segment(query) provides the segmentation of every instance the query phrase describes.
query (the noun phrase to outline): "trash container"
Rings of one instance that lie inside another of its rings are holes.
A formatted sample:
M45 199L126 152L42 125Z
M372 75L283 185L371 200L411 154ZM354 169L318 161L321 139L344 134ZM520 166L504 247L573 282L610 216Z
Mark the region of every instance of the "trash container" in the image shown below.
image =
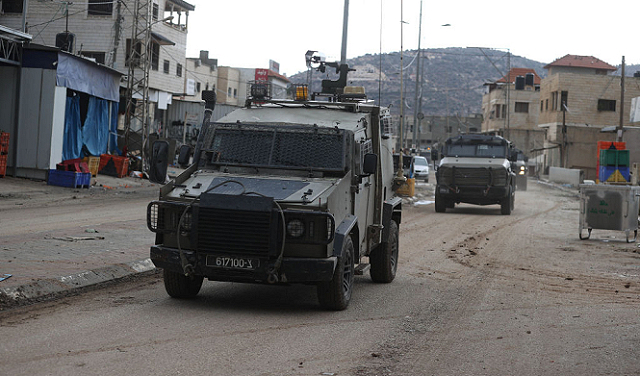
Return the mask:
M580 212L579 235L580 239L589 239L592 229L598 229L620 231L625 231L627 242L632 242L636 240L638 228L639 198L640 194L640 186L623 185L589 184L580 185ZM582 236L584 228L588 230L586 237ZM632 230L634 234L633 238L629 238Z

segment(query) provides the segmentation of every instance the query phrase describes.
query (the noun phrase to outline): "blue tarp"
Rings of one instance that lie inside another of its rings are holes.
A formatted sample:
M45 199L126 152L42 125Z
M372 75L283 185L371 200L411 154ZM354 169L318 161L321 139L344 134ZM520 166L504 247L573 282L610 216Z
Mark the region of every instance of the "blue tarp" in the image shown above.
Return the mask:
M86 155L99 156L107 152L120 155L121 153L117 146L117 137L118 103L112 103L111 110L111 121L109 124L109 101L95 97L90 97L88 105L87 115L83 126L81 126L80 111L80 97L76 95L71 97L67 97L65 121L65 134L63 144L63 160L81 158Z
M80 115L80 99L78 95L66 98L66 106L65 123L63 147L63 160L80 158L81 156L83 140Z
M94 97L90 97L89 102L87 116L85 120L82 132L83 143L90 155L97 156L106 153L109 133L109 110L108 101Z

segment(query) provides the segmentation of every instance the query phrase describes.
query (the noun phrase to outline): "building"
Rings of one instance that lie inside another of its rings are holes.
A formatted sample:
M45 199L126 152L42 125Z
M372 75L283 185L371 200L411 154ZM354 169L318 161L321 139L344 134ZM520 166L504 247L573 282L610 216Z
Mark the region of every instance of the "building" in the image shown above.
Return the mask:
M183 94L185 90L186 47L189 12L195 10L194 6L182 0L132 0L112 1L89 0L80 3L68 2L31 1L24 19L27 32L33 35L32 43L57 47L71 54L83 56L121 73L120 94L125 99L129 72L129 64L133 64L135 75L145 79L148 90L149 106L148 115L151 120L149 133L161 131L164 125L172 120L167 118L166 111L171 104L173 96ZM3 0L0 15L0 24L18 30L23 29L23 0ZM140 68L144 63L131 57L137 54L148 58L145 62L149 64L148 78ZM125 128L124 109L120 108L119 130ZM142 42L149 40L149 52L145 53ZM139 130L143 125L133 124Z
M531 150L538 149L543 146L544 138L544 132L537 127L539 114L538 104L540 97L540 91L541 77L531 68L512 68L508 74L496 81L485 84L485 93L482 99L482 108L483 114L482 133L497 134L510 140L513 144L528 156Z
M621 90L621 76L613 75L617 68L592 56L567 55L545 66L549 75L541 81L540 90L538 125L545 133L544 145L539 151L544 174L550 166L582 169L586 179L596 180L597 152L596 141L615 141L617 137L615 131L621 121L625 130L622 136L622 141L629 141L629 145L636 145L638 129L633 127L630 119L631 99L640 96L640 77L625 77L626 84L623 97ZM640 162L640 150L636 147L628 147L631 151L631 160ZM611 128L614 132L604 132Z

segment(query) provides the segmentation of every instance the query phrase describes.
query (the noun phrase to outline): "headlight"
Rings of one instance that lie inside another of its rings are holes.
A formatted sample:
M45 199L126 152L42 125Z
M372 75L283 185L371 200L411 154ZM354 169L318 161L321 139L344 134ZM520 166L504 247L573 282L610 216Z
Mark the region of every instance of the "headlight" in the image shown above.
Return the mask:
M295 238L299 238L303 236L304 234L304 224L301 220L295 219L293 219L287 223L287 232L290 237Z

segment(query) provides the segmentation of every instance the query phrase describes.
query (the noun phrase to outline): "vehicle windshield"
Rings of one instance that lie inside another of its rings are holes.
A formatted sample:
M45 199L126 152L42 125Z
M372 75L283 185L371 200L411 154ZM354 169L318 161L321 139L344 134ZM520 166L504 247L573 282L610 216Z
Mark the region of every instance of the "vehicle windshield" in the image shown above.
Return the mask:
M415 158L414 160L414 164L416 165L420 165L422 166L427 165L428 167L428 164L425 158Z
M507 146L501 142L494 142L490 141L484 142L480 142L477 140L472 140L472 142L458 142L447 144L444 153L446 156L453 157L478 157L501 158L505 158L507 154Z
M212 123L206 133L204 141L201 165L235 166L269 168L308 170L330 172L347 172L345 153L347 139L345 131L341 129L267 124L230 124Z

